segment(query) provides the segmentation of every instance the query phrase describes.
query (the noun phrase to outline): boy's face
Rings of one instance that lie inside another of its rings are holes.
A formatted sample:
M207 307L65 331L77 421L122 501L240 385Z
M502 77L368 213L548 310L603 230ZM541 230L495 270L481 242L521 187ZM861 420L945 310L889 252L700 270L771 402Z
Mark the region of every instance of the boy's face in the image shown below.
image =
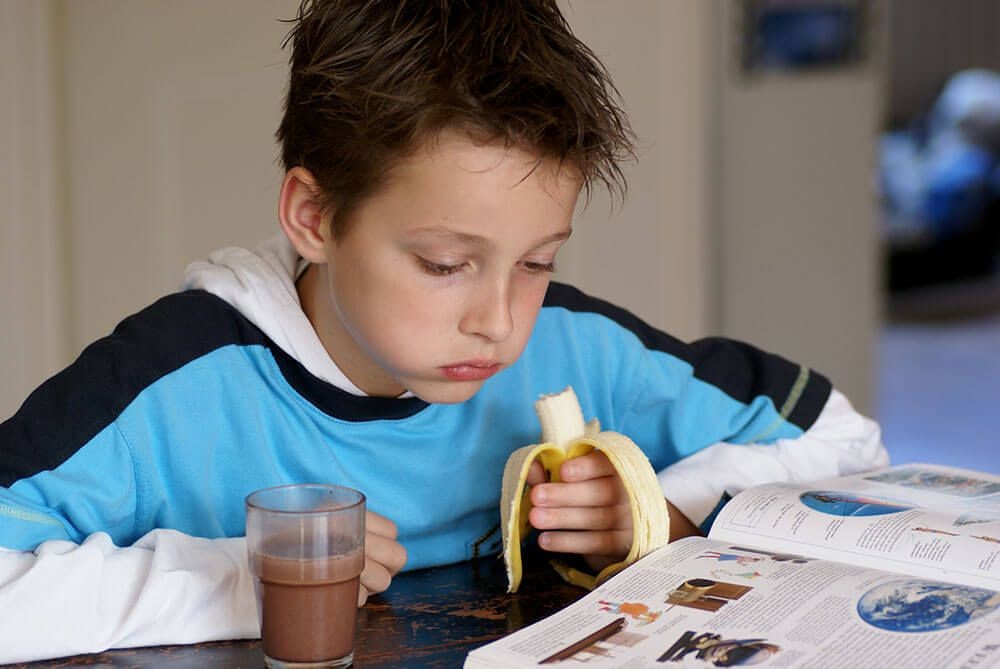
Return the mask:
M478 145L462 134L446 132L394 169L386 185L356 208L346 234L334 241L325 222L326 284L331 312L316 331L345 375L371 395L394 396L408 390L427 402L452 403L470 399L489 377L514 363L526 346L548 286L556 254L570 234L572 216L581 184L575 173L551 160L541 161L525 150L494 145Z

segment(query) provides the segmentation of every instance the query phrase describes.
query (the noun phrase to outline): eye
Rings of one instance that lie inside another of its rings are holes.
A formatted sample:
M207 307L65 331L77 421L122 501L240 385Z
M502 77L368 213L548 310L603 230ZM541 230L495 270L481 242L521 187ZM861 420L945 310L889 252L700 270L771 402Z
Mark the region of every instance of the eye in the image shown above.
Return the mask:
M453 274L461 270L465 263L451 265L433 262L419 256L416 256L418 263L423 270L429 274L437 276L445 276Z
M556 271L556 267L554 262L543 263L537 262L526 261L522 263L522 265L526 271L533 273L552 273Z

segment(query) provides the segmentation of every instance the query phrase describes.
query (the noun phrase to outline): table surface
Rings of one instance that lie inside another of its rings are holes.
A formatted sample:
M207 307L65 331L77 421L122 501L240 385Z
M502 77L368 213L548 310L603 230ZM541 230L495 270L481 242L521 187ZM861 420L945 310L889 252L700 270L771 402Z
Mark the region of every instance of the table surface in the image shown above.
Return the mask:
M506 594L506 575L503 561L492 556L469 562L400 574L386 593L371 598L364 608L358 609L354 667L359 669L416 667L443 668L461 667L466 654L472 649L547 616L580 597L585 591L562 582L541 555L528 553L525 557L525 577L517 594ZM259 639L109 651L98 654L6 666L27 668L81 666L144 668L148 667L195 668L215 667L256 669L264 666Z

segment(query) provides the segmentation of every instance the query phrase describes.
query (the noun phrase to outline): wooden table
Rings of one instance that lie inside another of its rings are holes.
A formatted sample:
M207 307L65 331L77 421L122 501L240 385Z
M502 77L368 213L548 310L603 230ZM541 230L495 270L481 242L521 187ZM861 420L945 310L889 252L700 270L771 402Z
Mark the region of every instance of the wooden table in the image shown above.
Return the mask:
M519 593L512 595L506 593L506 575L502 560L492 556L471 562L405 573L396 578L388 592L370 599L367 605L358 611L354 667L359 669L420 667L449 668L461 667L467 652L554 612L582 595L584 590L563 583L541 555L526 555L526 574ZM257 669L264 666L260 642L253 640L119 650L58 660L5 666L26 668L81 666L189 669L220 668Z

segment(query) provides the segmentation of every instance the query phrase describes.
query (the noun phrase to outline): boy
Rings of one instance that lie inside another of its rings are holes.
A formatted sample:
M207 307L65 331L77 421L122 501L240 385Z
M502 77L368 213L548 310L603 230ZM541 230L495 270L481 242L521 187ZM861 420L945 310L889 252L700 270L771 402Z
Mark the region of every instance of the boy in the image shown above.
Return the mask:
M36 391L0 431L0 564L0 583L8 582L6 608L25 613L0 632L0 648L23 659L121 646L252 636L258 632L242 544L244 495L258 488L298 481L336 482L365 491L370 508L361 600L389 587L396 572L496 553L499 546L498 503L501 472L509 452L539 438L532 404L538 395L573 385L586 415L634 438L660 473L675 538L698 532L725 491L768 480L836 475L885 464L877 427L862 417L821 376L743 344L718 339L685 345L613 306L549 281L557 253L569 236L578 194L598 182L623 191L619 161L631 155L631 134L604 68L572 35L553 1L467 2L319 0L304 2L292 31L291 79L279 137L286 172L277 209L283 235L253 252L227 248L188 268L184 292L167 297L127 320ZM594 567L626 555L631 523L620 482L602 455L592 454L564 464L561 483L547 483L534 471L532 521L544 550L581 555ZM37 603L55 589L73 616L74 633L52 621L64 612ZM42 639L33 610L63 634ZM103 610L80 625L80 610Z

